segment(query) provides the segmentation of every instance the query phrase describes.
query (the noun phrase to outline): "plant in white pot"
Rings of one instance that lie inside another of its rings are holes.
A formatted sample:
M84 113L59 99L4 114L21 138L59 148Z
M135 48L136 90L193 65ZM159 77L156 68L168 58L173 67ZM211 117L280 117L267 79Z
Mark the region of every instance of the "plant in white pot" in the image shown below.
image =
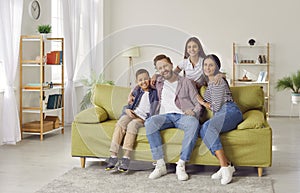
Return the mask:
M292 103L296 104L300 103L300 70L296 71L298 72L292 74L289 76L284 77L278 80L276 84L276 89L280 91L281 90L289 89L293 92L291 93L292 97Z
M114 85L114 81L106 80L104 80L104 77L102 73L99 74L99 76L97 76L95 71L93 70L91 70L91 74L89 78L81 79L80 81L87 89L86 93L81 101L80 105L80 109L81 111L86 109L92 106L91 97L92 97L92 93L93 89L96 84L101 84Z
M38 32L43 36L44 40L48 34L51 33L51 27L52 29L51 25L39 25L37 31L38 29Z

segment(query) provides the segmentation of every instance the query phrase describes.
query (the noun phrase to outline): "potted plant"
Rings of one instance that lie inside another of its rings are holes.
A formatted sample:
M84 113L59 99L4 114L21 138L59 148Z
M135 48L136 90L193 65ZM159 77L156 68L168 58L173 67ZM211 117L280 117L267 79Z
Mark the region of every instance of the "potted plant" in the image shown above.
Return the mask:
M39 25L37 31L38 29L38 31L43 38L44 40L48 37L47 36L51 31L51 25Z
M296 73L292 74L289 76L284 77L278 80L276 84L276 89L280 91L281 90L290 89L292 92L292 103L294 103L296 104L300 102L300 71L299 69Z
M42 34L47 34L51 32L51 25L39 25L38 28L38 32Z
M83 84L83 85L87 87L87 91L82 100L80 104L80 109L81 111L86 109L90 107L92 104L91 100L93 87L97 84L103 84L114 85L114 82L112 81L106 80L105 81L102 73L101 72L97 78L96 72L92 70L91 72L91 76L90 78L86 78L79 81Z

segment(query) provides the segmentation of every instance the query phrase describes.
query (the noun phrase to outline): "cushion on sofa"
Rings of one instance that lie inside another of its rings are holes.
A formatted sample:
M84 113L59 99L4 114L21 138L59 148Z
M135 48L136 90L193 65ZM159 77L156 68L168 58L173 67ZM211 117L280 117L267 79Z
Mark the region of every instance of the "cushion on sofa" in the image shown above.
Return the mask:
M82 111L78 114L76 116L74 120L74 122L81 123L99 123L105 121L108 117L108 116L106 112L102 107L97 107L97 106L92 108L86 109Z
M263 112L258 110L250 110L243 114L243 122L242 122L238 125L237 129L258 129L266 127L265 123L266 123L265 117Z
M93 92L92 101L95 106L102 107L107 112L109 120L110 119L117 119L121 116L123 106L127 104L128 97L130 90L130 88L123 87L117 86L98 84L96 84L93 90Z
M242 112L243 113L244 113L249 110L254 109L262 110L264 106L264 93L262 88L258 85L253 85L249 86L239 86L231 87L232 95L234 100L238 105Z

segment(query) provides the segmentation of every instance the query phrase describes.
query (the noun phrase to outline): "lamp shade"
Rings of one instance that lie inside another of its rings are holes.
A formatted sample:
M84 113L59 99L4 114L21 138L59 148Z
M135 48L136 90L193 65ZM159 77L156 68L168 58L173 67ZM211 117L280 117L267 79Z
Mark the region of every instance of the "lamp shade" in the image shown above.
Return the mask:
M131 48L125 51L122 55L124 57L139 57L139 47L134 47L132 48Z

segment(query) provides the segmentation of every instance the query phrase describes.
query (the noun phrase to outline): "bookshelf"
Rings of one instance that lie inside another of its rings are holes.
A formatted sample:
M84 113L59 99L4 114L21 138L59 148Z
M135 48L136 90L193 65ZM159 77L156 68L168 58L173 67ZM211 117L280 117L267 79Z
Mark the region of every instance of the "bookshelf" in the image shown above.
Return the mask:
M261 85L264 91L265 97L265 107L267 116L269 116L270 108L270 45L269 43L258 45L245 45L241 44L233 43L232 50L233 48L233 59L232 63L233 67L232 80L232 86L251 85L255 84L257 85Z
M39 135L41 142L44 138L44 135L58 131L64 132L64 57L63 59L64 42L64 38L46 38L41 35L20 35L20 57L19 61L20 79L20 126L22 138L24 137L24 134L35 135ZM51 70L54 68L58 68L60 72L60 80L51 80ZM49 98L54 98L50 96L60 96L55 98L52 102L52 108L48 108ZM52 44L57 44L60 50L52 50ZM50 64L46 62L50 60Z

